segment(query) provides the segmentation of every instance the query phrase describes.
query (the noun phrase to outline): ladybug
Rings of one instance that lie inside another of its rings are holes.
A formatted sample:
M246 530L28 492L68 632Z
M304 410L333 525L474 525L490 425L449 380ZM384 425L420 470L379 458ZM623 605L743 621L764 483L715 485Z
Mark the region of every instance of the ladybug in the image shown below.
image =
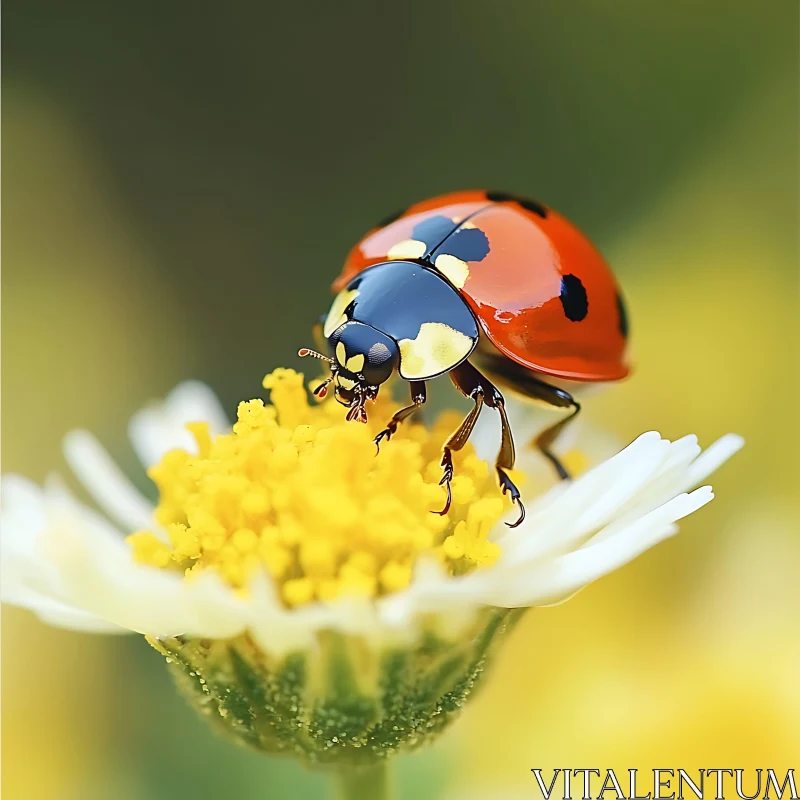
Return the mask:
M441 483L448 492L443 515L451 505L452 452L464 447L484 405L497 411L501 424L501 445L495 464L500 487L518 505L519 517L510 527L517 527L526 516L519 491L507 473L515 462L515 447L500 387L556 408L569 409L569 414L543 431L534 442L564 480L570 476L551 448L556 437L581 409L573 394L582 383L617 381L629 374L625 359L628 325L624 302L610 268L593 244L566 218L535 201L499 191L463 191L419 202L379 223L353 247L333 288L336 296L321 326L332 358L305 348L299 352L329 361L331 374L314 392L323 397L332 382L336 399L348 408L347 420L366 421L365 402L376 398L380 387L395 371L410 384L411 404L397 411L374 441L377 446L426 402L426 382L445 373L474 406L443 446Z

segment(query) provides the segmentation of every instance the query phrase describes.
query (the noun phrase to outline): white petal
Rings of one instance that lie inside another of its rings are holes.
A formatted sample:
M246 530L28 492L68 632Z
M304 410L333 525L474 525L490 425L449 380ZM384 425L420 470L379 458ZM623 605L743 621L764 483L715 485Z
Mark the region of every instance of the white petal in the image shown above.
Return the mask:
M159 462L165 453L172 449L181 448L193 453L196 449L195 440L185 428L186 424L193 422L208 422L212 436L228 431L231 425L217 397L209 387L199 381L186 381L174 389L162 403L152 405L136 413L129 423L129 436L136 452L145 467L149 467Z
M128 532L150 528L153 524L153 506L135 487L119 468L92 434L78 429L66 435L63 446L64 454L72 470L99 507Z
M553 604L602 576L624 565L677 530L673 523L708 503L713 497L710 487L705 486L691 493L678 496L617 532L615 536L605 538L566 555L509 570L498 580L486 572L473 574L476 585L482 583L486 591L482 598L487 603L510 607Z
M42 528L45 523L45 509L41 499L41 488L28 479L18 475L11 474L2 477L2 526L3 558L15 552L27 556L33 557L35 539L32 532Z
M564 552L580 543L581 539L599 527L613 515L614 510L639 491L661 464L669 448L669 442L663 441L658 433L650 432L640 436L630 445L612 458L569 483L563 482L531 506L525 522L518 528L511 530L497 540L503 550L503 561L516 561L540 557L552 552Z
M226 639L244 629L244 606L213 573L205 573L188 582L181 574L144 566L134 562L126 543L109 540L87 525L77 528L59 525L49 528L42 540L46 555L59 571L65 590L74 604L128 629L160 636L170 636L182 633Z
M250 593L249 606L249 629L256 643L267 652L283 655L294 650L301 650L314 645L315 625L303 626L293 619L293 614L282 607L268 575L261 575L251 581L249 588Z
M687 484L686 478L690 465L700 452L696 436L690 435L670 443L662 463L653 473L649 482L638 492L618 508L617 516L640 516L662 504L667 500L696 485L696 483Z
M112 633L125 634L131 631L90 613L77 609L46 597L41 596L36 598L30 598L28 602L15 604L30 609L43 621L51 625L71 630L89 633L108 634Z
M23 478L11 475L4 477L2 488L2 518L0 525L3 558L0 562L2 598L4 602L31 610L46 622L72 629L93 632L126 632L116 625L98 616L70 604L59 572L41 552L41 538L48 525L54 509L63 505L63 497L60 489L54 488L44 490ZM75 524L82 524L83 520L80 512ZM64 512L68 513L69 506L63 506ZM110 536L118 535L111 529Z
M486 592L484 586L474 586L467 577L454 578L447 575L439 564L432 559L424 559L416 566L413 583L404 591L384 598L377 602L378 614L383 625L401 638L409 639L416 635L423 620L427 626L435 624L441 635L456 639L474 622L475 613L487 604L482 601L482 592Z
M736 434L730 433L723 436L704 451L693 463L686 476L685 486L692 486L704 480L744 446L744 438Z
M688 436L671 444L670 456L651 484L620 509L614 524L609 526L594 537L592 541L595 542L612 535L632 521L658 507L671 498L694 487L744 445L743 438L729 433L713 444L697 458L699 451L695 436ZM711 453L709 460L704 457L706 453Z

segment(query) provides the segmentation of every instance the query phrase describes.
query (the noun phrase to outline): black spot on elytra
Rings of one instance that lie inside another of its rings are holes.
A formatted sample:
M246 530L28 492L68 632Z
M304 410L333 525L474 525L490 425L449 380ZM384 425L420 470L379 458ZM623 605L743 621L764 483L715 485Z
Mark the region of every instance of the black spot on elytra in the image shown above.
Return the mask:
M516 201L524 208L534 213L542 218L546 218L548 214L546 207L534 200L530 199L521 198Z
M586 316L588 312L588 300L586 291L582 283L578 277L571 274L567 274L562 277L560 299L566 317L571 321L577 322L583 320Z
M436 256L444 254L451 255L466 262L480 262L489 254L490 246L488 238L484 232L477 228L461 228L441 244L436 250Z
M486 194L487 199L492 202L515 202L523 208L534 213L542 218L546 218L548 213L546 207L534 200L518 196L507 192L491 191L487 191Z
M618 318L619 330L623 338L628 338L629 330L629 324L627 312L624 300L620 292L617 292L616 299L618 314Z
M512 201L516 200L516 197L510 193L498 191L486 191L486 197L489 201L494 202L501 202Z
M454 220L443 215L439 215L425 219L416 225L411 234L410 238L417 241L423 241L426 245L426 252L429 253L451 234L458 225Z
M404 208L388 216L381 220L381 221L374 227L378 229L383 228L389 225L397 220L405 214L407 209Z

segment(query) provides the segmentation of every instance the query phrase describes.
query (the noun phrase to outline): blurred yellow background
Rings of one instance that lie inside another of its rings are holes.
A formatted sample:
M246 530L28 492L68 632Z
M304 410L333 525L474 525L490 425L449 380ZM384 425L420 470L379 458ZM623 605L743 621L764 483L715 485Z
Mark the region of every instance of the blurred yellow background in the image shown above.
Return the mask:
M531 611L506 647L484 691L452 731L430 750L397 761L401 798L538 796L530 768L798 767L800 699L798 472L798 7L794 2L556 3L422 0L399 4L353 3L117 4L32 0L5 8L3 322L3 469L39 479L62 466L58 442L76 425L93 429L127 469L135 470L124 432L132 411L188 376L208 381L232 412L238 399L259 395L261 376L276 365L294 366L349 246L379 218L415 200L453 189L485 186L533 195L574 219L607 254L628 296L637 369L631 380L588 403L587 419L625 441L652 427L672 438L695 431L705 445L731 429L744 435L747 448L713 478L717 500L683 525L681 534L560 607ZM159 656L139 638L98 638L49 629L25 612L3 608L3 797L12 800L323 797L324 781L290 762L251 754L217 738L175 694Z

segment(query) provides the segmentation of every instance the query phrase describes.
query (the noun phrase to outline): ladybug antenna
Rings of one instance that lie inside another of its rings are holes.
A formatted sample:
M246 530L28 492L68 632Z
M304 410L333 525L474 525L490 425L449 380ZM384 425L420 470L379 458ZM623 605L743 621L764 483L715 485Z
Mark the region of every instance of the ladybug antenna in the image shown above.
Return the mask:
M332 364L334 361L333 359L318 352L307 348L303 348L298 351L298 357L304 357L311 356L321 360Z

